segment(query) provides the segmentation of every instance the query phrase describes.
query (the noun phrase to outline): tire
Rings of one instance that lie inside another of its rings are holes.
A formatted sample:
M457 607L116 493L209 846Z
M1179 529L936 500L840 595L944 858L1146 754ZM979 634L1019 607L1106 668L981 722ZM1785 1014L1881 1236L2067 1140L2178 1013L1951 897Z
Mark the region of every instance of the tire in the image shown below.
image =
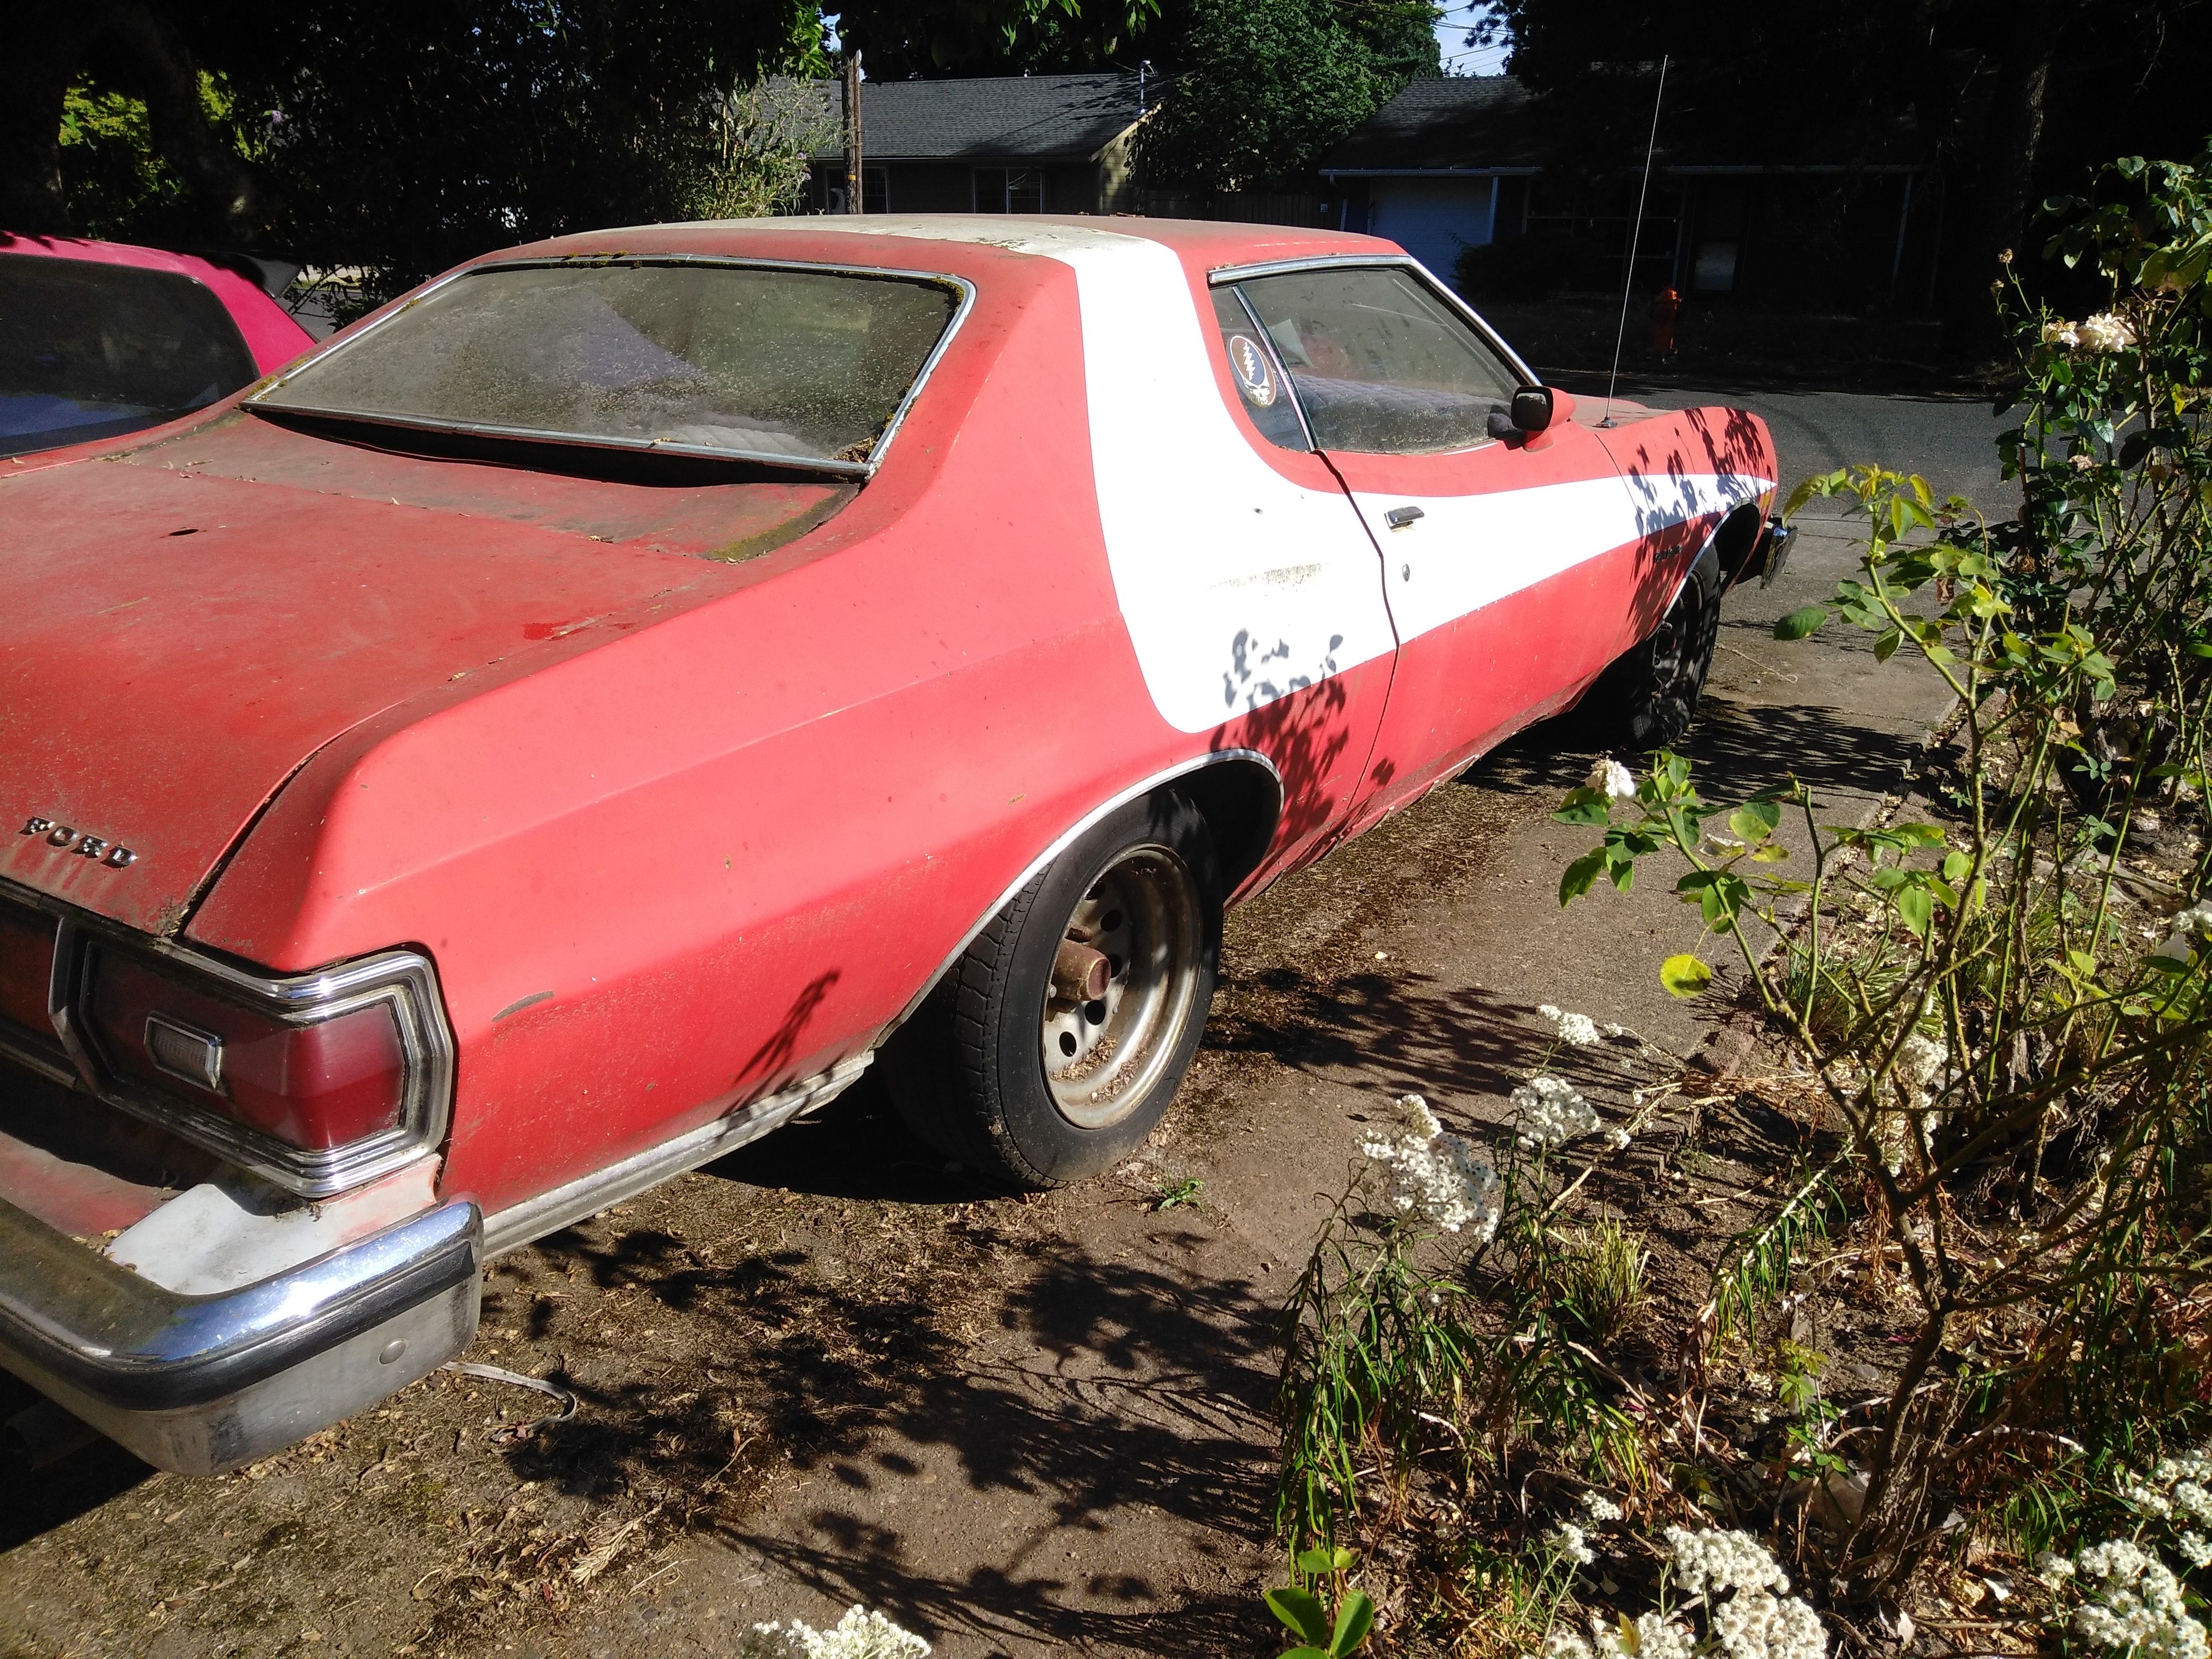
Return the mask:
M1638 753L1677 744L1691 726L1717 645L1723 575L1717 553L1709 546L1694 565L1673 604L1650 635L1609 665L1585 694L1577 712L1587 734L1599 745Z
M1042 1189L1099 1174L1135 1151L1164 1114L1200 1043L1216 979L1223 911L1220 870L1205 817L1181 797L1165 793L1120 807L1054 860L991 921L893 1039L885 1057L887 1085L903 1121L919 1137L948 1157L1021 1188ZM1055 963L1066 940L1104 953L1105 994L1085 1004L1054 989Z

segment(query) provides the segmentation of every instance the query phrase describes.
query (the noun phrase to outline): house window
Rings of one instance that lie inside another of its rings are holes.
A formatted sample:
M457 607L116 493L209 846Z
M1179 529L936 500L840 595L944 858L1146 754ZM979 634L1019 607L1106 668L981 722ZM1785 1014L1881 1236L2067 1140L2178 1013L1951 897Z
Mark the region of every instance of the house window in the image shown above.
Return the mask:
M972 170L975 210L983 213L1042 213L1044 210L1044 172L1036 168L978 168Z
M880 215L890 211L887 167L863 166L862 173L864 212ZM834 215L847 212L844 173L841 167L823 173L823 210Z

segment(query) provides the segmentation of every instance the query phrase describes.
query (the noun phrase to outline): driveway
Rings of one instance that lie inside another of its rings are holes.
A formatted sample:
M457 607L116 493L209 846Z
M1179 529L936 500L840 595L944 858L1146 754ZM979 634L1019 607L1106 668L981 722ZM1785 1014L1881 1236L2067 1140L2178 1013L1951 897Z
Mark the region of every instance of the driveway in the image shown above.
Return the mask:
M1699 932L1662 881L1558 908L1559 872L1589 841L1548 814L1592 758L1540 727L1322 864L1284 881L1232 917L1209 1040L1170 1120L1141 1157L1109 1178L1036 1199L994 1196L905 1136L878 1089L864 1083L815 1120L494 1265L475 1362L563 1382L580 1401L572 1419L523 1387L448 1373L266 1465L212 1481L155 1475L104 1443L19 1484L0 1518L0 1654L726 1654L752 1621L793 1615L827 1625L854 1600L877 1605L956 1656L1076 1651L1209 1658L1279 1650L1255 1597L1279 1571L1269 1535L1271 1320L1366 1122L1412 1088L1461 1125L1496 1119L1503 1095L1543 1048L1534 1006L1549 1001L1630 1026L1679 1056L1705 1039L1711 1008L1667 998L1656 964ZM1832 817L1863 817L1887 795L1944 703L1940 687L1838 631L1785 647L1770 637L1773 617L1826 594L1854 562L1846 527L1832 512L1809 516L1784 581L1731 597L1707 708L1689 748L1717 798L1796 774L1814 783ZM1939 488L1998 495L1988 410L1971 404L1829 393L1751 397L1781 442L1785 481L1856 458L1919 466ZM1602 1103L1659 1073L1615 1054L1582 1079ZM1708 401L1692 391L1624 382L1622 394L1662 404Z

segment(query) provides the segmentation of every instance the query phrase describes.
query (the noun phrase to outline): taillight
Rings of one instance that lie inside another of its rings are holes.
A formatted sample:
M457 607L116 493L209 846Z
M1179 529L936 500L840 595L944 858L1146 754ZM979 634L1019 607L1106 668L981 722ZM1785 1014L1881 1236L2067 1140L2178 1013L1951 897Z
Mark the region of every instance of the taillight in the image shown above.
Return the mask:
M83 1087L304 1197L323 1197L384 1175L435 1147L445 1135L453 1078L453 1049L431 962L416 951L393 950L307 974L276 976L191 951L140 940L110 927L64 917L46 960L59 961L64 1006L47 1022L76 1065ZM39 994L42 1021L49 996Z
M0 905L0 1018L42 1036L50 1035L49 999L56 935L55 919L34 910Z
M306 1151L341 1146L400 1126L406 1103L409 1060L391 1003L384 1000L301 1023L211 993L185 975L131 956L95 946L88 971L88 1023L103 1060L136 1081L156 1089L181 1091L198 1103Z

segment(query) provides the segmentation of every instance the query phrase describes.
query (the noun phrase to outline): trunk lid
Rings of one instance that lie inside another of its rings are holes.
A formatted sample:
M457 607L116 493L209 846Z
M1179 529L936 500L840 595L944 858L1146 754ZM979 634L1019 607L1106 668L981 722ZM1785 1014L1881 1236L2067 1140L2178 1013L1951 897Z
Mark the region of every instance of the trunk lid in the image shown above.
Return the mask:
M623 631L727 591L743 579L730 567L817 526L852 497L851 488L808 483L633 483L381 452L234 413L140 449L0 476L0 876L150 932L174 933L240 836L283 781L319 748L364 718L520 652L574 652L578 633Z

